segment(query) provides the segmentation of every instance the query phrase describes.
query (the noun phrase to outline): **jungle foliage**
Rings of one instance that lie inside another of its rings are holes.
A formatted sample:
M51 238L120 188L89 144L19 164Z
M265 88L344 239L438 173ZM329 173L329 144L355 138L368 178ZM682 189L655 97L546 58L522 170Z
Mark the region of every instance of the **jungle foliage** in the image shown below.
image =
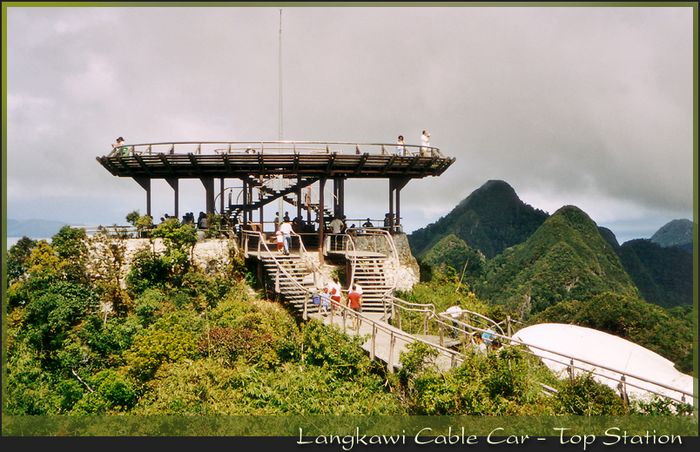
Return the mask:
M339 329L315 321L301 322L293 317L281 305L262 299L245 283L247 274L241 258L233 247L226 263L204 270L192 261L192 249L197 239L190 227L168 220L151 230L152 237L163 238L165 251L156 253L151 245L134 256L130 268L126 267L126 247L123 237L107 237L104 233L88 239L81 230L63 228L51 242L22 240L8 254L7 359L3 412L10 415L183 414L558 414L572 412L614 412L616 396L595 384L580 388L574 384L559 380L527 354L505 347L499 353L468 353L465 363L447 372L439 372L427 360L432 350L415 345L402 358L399 373L388 373L379 361L372 361L361 347L364 339L346 336ZM480 300L450 266L435 273L433 281L418 285L405 297L435 304L440 310L454 304L498 318L504 314L501 307L491 307ZM603 394L589 398L593 408L545 396L538 385L541 382L558 388L573 384L579 394Z

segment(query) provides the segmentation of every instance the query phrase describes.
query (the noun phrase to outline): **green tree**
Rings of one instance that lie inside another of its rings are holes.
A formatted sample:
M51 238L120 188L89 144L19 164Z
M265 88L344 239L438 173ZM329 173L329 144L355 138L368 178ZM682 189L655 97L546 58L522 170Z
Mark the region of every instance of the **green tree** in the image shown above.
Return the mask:
M8 287L12 281L22 278L27 273L27 262L32 250L36 243L35 241L25 236L23 237L13 245L12 245L8 251L7 262L7 267Z

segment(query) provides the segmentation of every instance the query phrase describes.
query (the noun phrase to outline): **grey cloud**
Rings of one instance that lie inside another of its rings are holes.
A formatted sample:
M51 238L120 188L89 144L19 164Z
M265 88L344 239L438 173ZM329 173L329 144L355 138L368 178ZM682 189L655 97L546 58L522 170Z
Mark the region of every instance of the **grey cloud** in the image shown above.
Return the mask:
M423 128L431 129L434 144L458 160L442 177L411 182L404 190L404 210L413 229L436 219L488 179L504 179L521 191L541 190L564 201L573 193L588 194L615 201L622 222L639 210L670 213L669 219L692 215L692 8L539 8L305 8L284 8L284 139L393 142L399 133L415 144ZM107 200L103 212L124 212L143 207L143 193L133 181L113 178L93 158L106 152L117 134L132 142L183 140L272 140L277 138L277 8L11 8L8 20L8 215L39 216L49 203L70 204L80 193ZM350 204L381 213L387 209L386 185L354 184L348 193ZM199 187L195 183L183 201L194 210L201 210ZM171 205L168 189L161 188L155 203L163 210Z

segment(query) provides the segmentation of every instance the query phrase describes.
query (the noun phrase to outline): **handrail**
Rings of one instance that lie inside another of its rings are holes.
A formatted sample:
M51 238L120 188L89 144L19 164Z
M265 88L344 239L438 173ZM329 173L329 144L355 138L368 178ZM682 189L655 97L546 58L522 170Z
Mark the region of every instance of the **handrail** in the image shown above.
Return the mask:
M397 250L391 234L387 230L374 227L360 227L358 228L351 228L347 230L347 232L356 231L356 236L362 235L377 236L383 236L389 245L390 253L389 259L393 262L393 266L395 270L399 268L400 264ZM384 311L384 318L387 318L388 313L385 300L387 296L391 296L395 291L397 283L397 279L394 275L392 279L392 284L382 295L382 299Z
M309 255L308 251L307 251L303 242L301 235L294 231L291 231L291 235L298 237L299 243L299 251L301 256L303 256L304 260L311 266L313 275L314 283L314 287L317 287L317 272L320 272L320 268L316 263Z
M436 349L440 352L449 356L450 356L452 368L457 360L455 359L463 356L460 352L439 345L398 329L391 328L384 322L378 322L371 318L364 315L360 312L352 311L351 315L355 316L373 325L373 335L375 328L383 331L387 333L392 337L396 336L402 338L409 343L415 341L421 342ZM340 304L335 307L342 311L344 320L350 310L350 307ZM387 365L391 365L391 353L388 359ZM374 336L372 339L375 340Z
M608 371L632 378L661 387L665 389L677 392L681 394L690 396L692 398L697 398L694 394L678 388L670 386L664 383L660 383L626 371L592 362L584 359L578 358L558 352L539 346L530 344L524 341L515 338L497 334L492 335L502 339L506 339L513 343L533 349L532 348L564 358L570 361L563 365L572 366L574 361L593 366L593 370L581 368L583 370L589 371L595 375L621 382L621 381L595 371L599 369ZM646 388L639 388L663 397L670 397ZM546 359L557 362L554 358L539 357L544 360ZM630 386L634 386L625 379L624 384ZM472 327L477 330L486 331L475 327Z
M254 231L246 230L242 232L245 237L244 247L246 255L248 250L248 236L257 236L258 240L257 248L259 256L261 253L261 245L264 246L265 250L275 263L278 270L280 270L287 278L290 281L299 289L300 289L308 295L304 300L304 315L306 318L307 312L307 304L308 298L314 293L303 286L294 278L288 272L280 263L273 252L271 252L265 239L264 233L259 231Z
M112 149L108 156L112 157L126 149L131 155L142 154L154 154L153 147L168 147L164 153L176 154L176 146L190 146L194 147L190 152L199 155L207 153L214 154L249 153L261 154L268 153L289 153L293 154L310 153L321 153L326 154L341 153L345 150L349 154L359 154L360 147L370 148L372 154L387 155L394 154L398 152L388 152L386 148L394 150L398 144L378 143L366 143L327 141L295 141L284 140L280 141L193 141L142 143L126 144ZM422 156L428 154L432 157L444 157L438 147L405 144L400 146L407 150L404 155ZM335 146L335 150L330 148Z
M605 366L558 352L553 351L540 346L533 345L506 335L498 323L487 317L475 312L463 309L463 312L467 312L470 316L474 315L493 324L501 332L488 331L495 337L501 339L504 344L510 341L510 345L514 344L526 347L525 351L533 355L538 356L530 349L537 349L565 360L560 361L552 357L538 357L543 360L549 360L570 368L584 370L598 376L666 398L673 398L654 390L640 386L626 379L631 378L691 397L696 399L695 395L684 390L651 380L613 367ZM473 337L474 332L486 333L486 329L455 319L447 317L444 313L435 314L434 304L426 303L415 303L406 301L394 296L390 296L392 307L397 306L402 309L417 312L428 312L433 319L443 326L467 333L464 329L457 327L455 323L462 326L474 331L468 334ZM619 378L603 374L600 370L620 374ZM588 369L574 364L576 363L585 364L594 368Z

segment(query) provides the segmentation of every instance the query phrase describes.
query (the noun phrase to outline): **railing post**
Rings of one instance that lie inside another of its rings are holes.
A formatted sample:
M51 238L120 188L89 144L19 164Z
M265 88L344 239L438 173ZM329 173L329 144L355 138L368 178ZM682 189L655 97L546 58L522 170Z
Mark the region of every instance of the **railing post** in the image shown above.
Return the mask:
M346 333L347 329L346 324L347 314L347 310L340 307L341 310L342 308L342 325L343 333Z
M280 293L280 282L279 280L281 275L280 274L280 270L278 265L276 269L275 280L275 291L276 293Z
M308 320L308 293L306 297L304 297L303 311L303 315L302 317L304 320Z
M393 373L394 371L392 363L393 359L392 359L394 351L395 342L395 338L393 330L392 332L391 330L390 335L389 354L387 358L387 368L388 372Z
M629 403L628 395L626 389L626 380L625 375L622 375L619 382L618 387L619 392L620 390L620 395L624 404L625 408L627 408Z
M377 328L376 323L372 323L372 333L371 344L370 357L373 361L374 360L376 356L376 344Z
M567 367L567 371L568 371L570 379L573 380L575 376L574 363L574 361L572 357L570 360L569 366Z
M511 319L509 315L507 315L506 319L507 333L510 338L512 336L512 332Z

